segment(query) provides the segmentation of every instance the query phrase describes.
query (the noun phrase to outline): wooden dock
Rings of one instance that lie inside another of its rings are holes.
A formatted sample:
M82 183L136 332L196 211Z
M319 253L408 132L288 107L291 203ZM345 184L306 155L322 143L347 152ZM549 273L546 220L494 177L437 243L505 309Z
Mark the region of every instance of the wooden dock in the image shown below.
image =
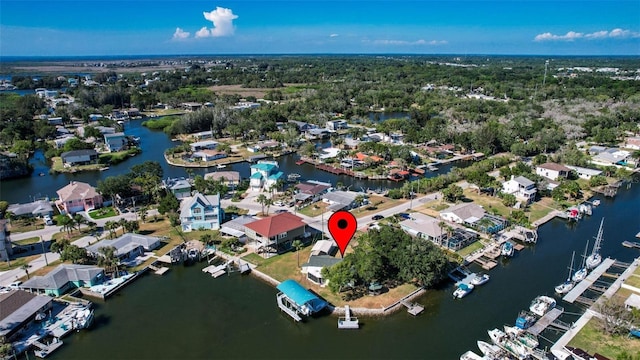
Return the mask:
M408 308L408 313L414 316L418 315L419 314L424 311L424 307L421 305L417 303L410 303L405 300L401 300L401 304Z
M475 259L475 262L480 265L483 269L488 270L490 270L497 266L497 262L492 259L486 259L482 257Z
M616 261L610 258L605 258L599 266L594 269L586 278L574 286L574 288L566 294L563 298L564 301L571 303L575 302L588 288L592 286L594 282L600 278L610 266L611 267L614 263Z
M229 262L227 262L221 265L211 265L206 267L201 270L204 272L209 273L212 277L216 278L221 276L225 274L227 271L227 267L228 269Z
M35 341L31 344L37 348L38 348L38 350L34 350L34 353L37 357L44 358L63 345L62 341L56 338L57 339L47 345L39 341Z
M555 307L541 317L534 325L526 330L533 335L537 336L548 327L551 326L562 328L566 326L562 323L556 322L557 318L565 311L562 307Z
M162 275L168 271L170 269L167 267L163 267L157 268L159 267L152 265L147 266L152 270L154 271L154 274L158 275Z

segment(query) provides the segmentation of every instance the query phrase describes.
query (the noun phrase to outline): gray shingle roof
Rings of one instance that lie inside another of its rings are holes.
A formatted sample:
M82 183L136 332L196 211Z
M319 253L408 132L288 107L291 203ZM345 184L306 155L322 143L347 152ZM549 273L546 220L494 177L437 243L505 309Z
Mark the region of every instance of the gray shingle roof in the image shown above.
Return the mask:
M103 269L99 267L88 265L64 264L57 267L46 275L42 276L35 276L23 283L21 287L36 289L47 289L56 290L61 288L71 281L77 282L78 281L90 281L95 278L98 274L102 273Z
M116 255L120 255L125 254L138 246L142 246L146 250L150 250L154 248L158 245L160 240L158 237L148 236L137 234L127 233L115 239L108 239L102 240L97 243L87 247L87 251L95 254L99 254L99 249L102 247L114 247L116 250Z

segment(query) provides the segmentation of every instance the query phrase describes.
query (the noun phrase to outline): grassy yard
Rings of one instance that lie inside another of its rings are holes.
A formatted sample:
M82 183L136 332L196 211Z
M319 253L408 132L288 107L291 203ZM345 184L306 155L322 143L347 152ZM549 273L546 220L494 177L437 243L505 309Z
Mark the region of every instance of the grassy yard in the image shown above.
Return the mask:
M44 223L42 219L32 218L27 220L25 219L14 219L9 222L9 230L13 233L20 233L32 231L42 229L44 228Z
M640 340L629 339L626 335L622 336L605 336L597 327L593 318L580 331L567 345L580 348L592 354L596 352L611 359L615 359L625 351L629 354L635 355L640 352Z
M17 241L13 241L13 243L17 245L24 246L38 243L40 242L40 238L38 237L32 237L30 238L29 238Z
M477 250L483 247L483 245L481 241L476 241L468 246L464 248L463 248L456 252L459 255L463 258Z
M408 200L402 199L396 200L380 196L374 195L370 195L369 200L370 204L362 207L361 209L355 209L351 212L358 218L367 217L386 209L394 207L403 203L408 203ZM369 206L371 209L369 210Z
M322 214L323 211L326 211L326 208L330 205L321 201L319 201L302 208L297 211L302 214L310 217L314 217Z
M115 216L117 215L115 209L112 207L104 207L106 208L102 208L92 211L89 212L89 216L93 219L101 219L110 217Z

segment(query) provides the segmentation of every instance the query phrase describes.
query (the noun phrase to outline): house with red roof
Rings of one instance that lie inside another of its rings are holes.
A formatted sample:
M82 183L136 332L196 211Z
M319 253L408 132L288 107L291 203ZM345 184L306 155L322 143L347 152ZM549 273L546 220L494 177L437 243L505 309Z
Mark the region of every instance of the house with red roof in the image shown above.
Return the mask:
M248 243L254 245L258 252L277 252L289 250L292 241L296 239L301 239L305 237L306 222L305 224L301 218L293 214L285 212L245 224L245 233L248 238Z

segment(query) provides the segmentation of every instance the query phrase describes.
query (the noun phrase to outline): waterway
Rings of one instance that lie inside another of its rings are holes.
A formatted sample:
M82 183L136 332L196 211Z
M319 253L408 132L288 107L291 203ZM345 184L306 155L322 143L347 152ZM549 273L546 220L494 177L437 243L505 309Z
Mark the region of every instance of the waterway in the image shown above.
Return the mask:
M0 184L0 199L13 203L20 203L31 202L34 198L51 197L56 197L56 191L72 181L82 181L95 186L100 179L111 176L127 173L132 166L147 161L157 161L162 165L164 172L164 177L188 177L187 172L185 168L168 165L165 161L163 154L166 149L177 146L181 142L174 142L165 134L161 131L148 129L142 125L143 120L133 120L125 123L124 134L140 137L142 153L123 162L110 166L106 171L97 171L73 173L49 174L50 165L46 161L42 152L37 151L29 162L34 166L34 171L30 177L15 179L3 180ZM382 187L391 188L402 186L402 183L383 180L376 181L357 179L343 175L338 176L325 172L316 170L313 166L306 164L299 166L294 163L299 159L299 154L291 154L277 159L281 170L286 174L299 173L302 179L310 179L333 183L341 182L346 186L351 186L350 190L375 189ZM230 165L223 170L238 170L243 178L248 178L250 174L250 163L244 162ZM469 161L441 166L438 173L427 172L426 176L431 177L441 172L448 172L452 166L464 167L470 165ZM209 168L192 168L194 175L203 175L208 172L216 171L215 167ZM325 146L329 143L325 143L318 146Z
M527 247L510 260L500 262L499 266L490 272L491 280L460 301L452 299L452 283L430 291L417 301L425 306L425 312L415 318L403 311L384 318L361 319L362 329L352 331L338 330L336 317L316 318L300 325L278 311L275 301L276 289L252 277L235 274L214 279L200 271L204 264L190 267L174 266L165 276L146 275L119 292L115 297L97 304L96 321L92 330L80 332L64 339L65 344L51 359L166 359L257 358L392 358L457 359L465 351L471 349L477 352L476 340L488 340L487 329L513 323L519 311L527 308L534 297L541 294L554 295L553 287L565 279L572 251L581 254L587 240L592 240L597 233L601 218L605 217L602 255L628 262L640 255L639 250L621 247L621 241L631 240L640 229L640 184L636 183L630 189L622 188L614 199L601 198L602 204L594 210L594 215L572 225L555 219L539 228L539 243ZM582 311L578 306L569 306L558 299L567 312ZM578 318L574 315L564 315L562 319L570 323ZM553 338L558 335L548 331L543 336Z

